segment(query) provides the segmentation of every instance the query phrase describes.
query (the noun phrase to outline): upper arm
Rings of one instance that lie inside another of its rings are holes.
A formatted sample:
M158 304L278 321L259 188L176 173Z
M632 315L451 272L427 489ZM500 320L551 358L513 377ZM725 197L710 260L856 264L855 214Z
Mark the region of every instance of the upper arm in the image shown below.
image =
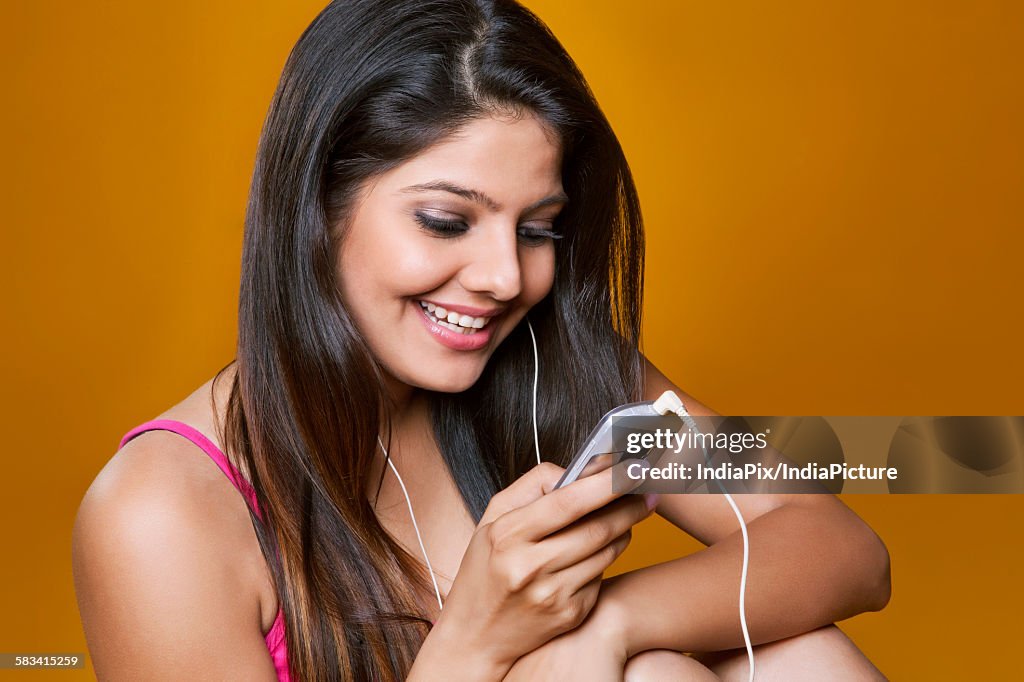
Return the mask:
M98 679L273 679L277 679L260 627L259 604L228 554L233 545L225 540L216 501L211 506L209 494L158 452L141 452L137 448L132 457L115 456L93 483L80 505L73 534L73 563L76 591L83 624Z
M722 494L673 494L660 496L657 507L657 513L707 546L738 530L738 521ZM754 519L772 510L786 505L813 506L852 517L849 521L863 523L838 498L829 494L791 494L761 493L734 495L733 499L748 525ZM717 416L715 412L691 397L676 386L645 357L644 400L653 400L666 390L672 390L681 398L690 414L696 416Z

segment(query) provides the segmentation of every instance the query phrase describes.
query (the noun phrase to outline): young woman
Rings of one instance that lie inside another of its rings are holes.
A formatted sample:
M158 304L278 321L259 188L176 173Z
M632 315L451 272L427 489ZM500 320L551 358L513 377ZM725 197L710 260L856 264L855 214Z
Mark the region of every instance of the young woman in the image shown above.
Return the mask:
M668 381L638 353L644 240L637 196L623 152L576 66L540 21L511 0L349 0L330 4L302 36L288 60L260 140L244 236L237 358L187 399L129 433L82 501L75 529L74 562L80 607L96 673L101 679L520 680L712 679L746 675L737 605L742 549L735 518L719 495L615 496L606 471L553 491L563 467L599 417L611 407L674 389L695 414L710 413ZM736 500L749 526L751 557L745 608L760 671L790 679L871 679L879 673L831 623L887 603L889 556L866 524L832 496L747 495ZM705 551L603 582L602 573L628 544L630 527L655 509L665 518L710 546ZM539 350L537 432L544 464L536 464L532 415L533 333Z

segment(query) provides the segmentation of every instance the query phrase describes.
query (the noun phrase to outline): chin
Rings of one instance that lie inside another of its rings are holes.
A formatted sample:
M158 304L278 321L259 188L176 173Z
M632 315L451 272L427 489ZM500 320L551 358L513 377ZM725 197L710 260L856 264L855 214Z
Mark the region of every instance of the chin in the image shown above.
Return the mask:
M460 372L443 377L431 375L409 377L405 383L411 386L425 390L443 393L460 393L469 389L477 382L482 374L482 367L478 370L475 368L468 371Z
M476 374L472 378L466 379L449 379L445 381L430 380L420 385L421 388L435 392L446 393L460 393L465 391L472 387L477 381L480 375Z

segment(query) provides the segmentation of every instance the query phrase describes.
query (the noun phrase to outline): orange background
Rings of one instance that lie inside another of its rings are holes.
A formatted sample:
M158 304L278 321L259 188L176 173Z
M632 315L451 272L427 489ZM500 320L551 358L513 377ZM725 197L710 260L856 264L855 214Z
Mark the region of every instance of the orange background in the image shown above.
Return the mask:
M1022 251L1024 5L1015 2L703 3L536 0L529 2L577 59L614 126L634 168L649 231L645 351L677 384L722 414L1024 414L1020 303L1024 286L1013 271ZM242 219L259 128L287 52L324 1L46 2L2 0L0 50L5 68L2 175L5 332L1 335L3 448L0 651L85 651L70 571L70 532L78 501L125 431L183 398L233 356ZM845 497L883 537L893 556L894 594L888 609L841 625L892 679L993 679L1018 669L1020 530L1021 496ZM659 518L644 524L618 570L673 557L698 546ZM35 679L88 679L82 671L31 675Z

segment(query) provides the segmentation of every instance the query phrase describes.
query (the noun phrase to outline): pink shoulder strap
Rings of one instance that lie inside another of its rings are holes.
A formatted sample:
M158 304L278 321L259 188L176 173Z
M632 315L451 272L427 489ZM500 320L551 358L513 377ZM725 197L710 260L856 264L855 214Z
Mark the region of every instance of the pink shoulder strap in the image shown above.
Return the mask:
M240 491L257 515L262 520L258 507L255 492L251 485L231 463L222 451L209 439L198 430L180 421L167 419L158 419L146 422L130 430L120 441L119 449L135 437L146 432L156 430L164 430L176 433L188 439L207 454L218 466L236 488Z
M250 484L230 462L223 452L201 432L185 423L175 420L159 419L146 422L130 430L120 441L119 449L138 435L152 430L164 430L176 433L188 439L202 450L214 461L229 480L242 494L258 517L262 520L256 499L255 492ZM285 633L285 622L283 612L280 608L270 630L265 636L265 641L276 670L279 682L288 682L290 678L287 659L287 647Z

